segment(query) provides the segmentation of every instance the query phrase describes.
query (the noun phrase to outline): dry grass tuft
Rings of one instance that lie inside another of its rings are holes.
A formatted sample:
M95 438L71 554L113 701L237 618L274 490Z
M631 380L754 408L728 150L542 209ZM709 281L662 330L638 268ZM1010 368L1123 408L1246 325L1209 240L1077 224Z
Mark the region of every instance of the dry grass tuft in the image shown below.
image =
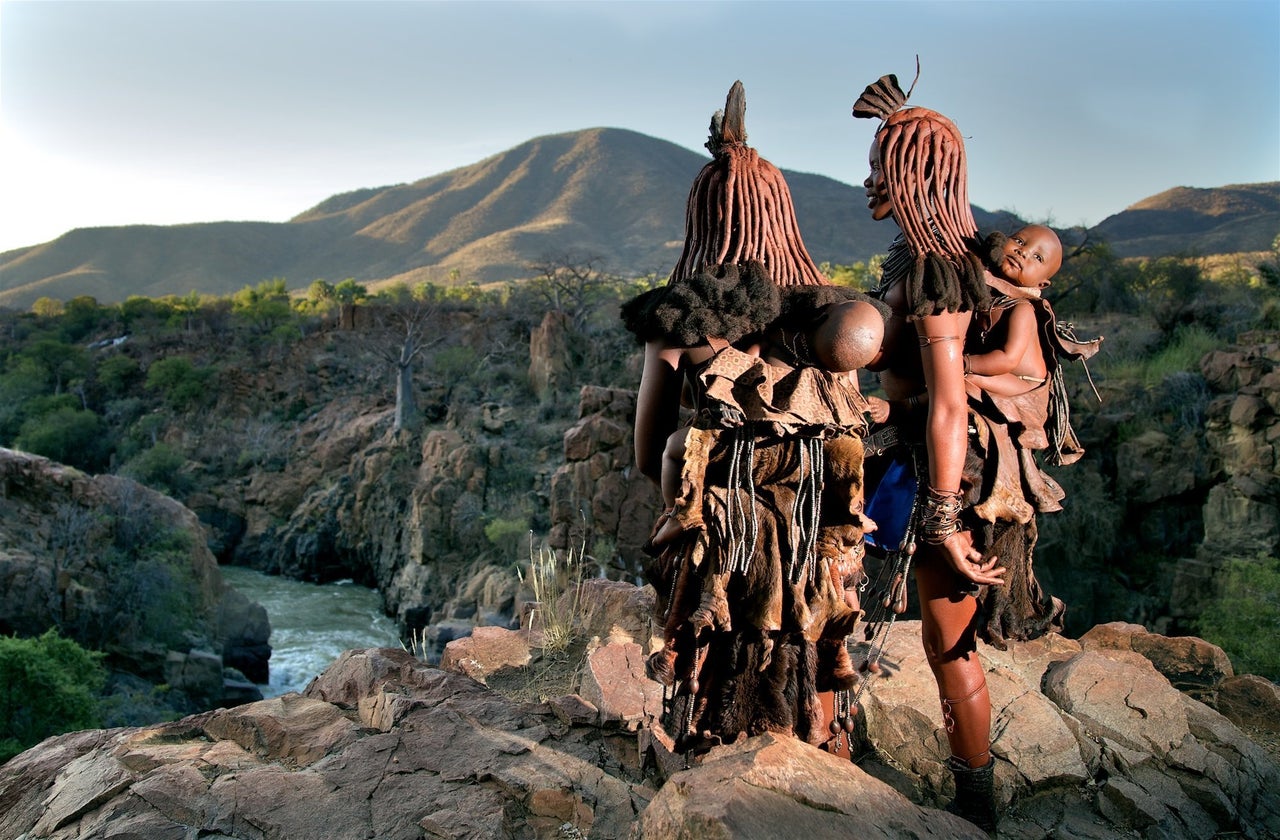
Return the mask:
M523 573L519 571L520 581L530 584L535 602L530 618L530 627L541 633L541 646L545 654L570 648L578 630L582 612L579 584L583 565L584 547L569 550L562 560L555 551L543 545L538 548L535 555L531 545L528 581Z

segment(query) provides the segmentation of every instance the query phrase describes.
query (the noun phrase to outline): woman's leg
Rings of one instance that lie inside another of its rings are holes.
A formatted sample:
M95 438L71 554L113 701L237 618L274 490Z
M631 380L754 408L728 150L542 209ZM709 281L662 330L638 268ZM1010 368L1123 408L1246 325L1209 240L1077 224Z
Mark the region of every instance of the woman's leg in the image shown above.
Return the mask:
M957 576L945 566L943 559L929 552L916 565L916 581L921 605L923 645L938 685L947 735L952 756L948 764L955 778L956 796L946 808L992 834L998 822L994 783L994 760L990 753L991 708L983 668L976 652L977 601L973 596L962 593Z
M938 685L948 739L953 756L973 768L986 766L989 761L991 711L984 670L976 651L976 628L977 600L971 595L962 593L958 578L928 547L922 544L920 562L916 563L915 574L921 609L924 649Z

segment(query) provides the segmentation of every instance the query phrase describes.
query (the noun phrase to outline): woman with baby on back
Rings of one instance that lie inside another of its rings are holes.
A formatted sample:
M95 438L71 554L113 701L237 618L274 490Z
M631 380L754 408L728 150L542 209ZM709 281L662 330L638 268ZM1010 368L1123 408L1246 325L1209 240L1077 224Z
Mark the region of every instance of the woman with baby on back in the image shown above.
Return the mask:
M895 76L889 75L868 86L853 108L854 116L880 120L869 153L870 173L864 183L873 220L892 219L900 230L883 264L881 284L873 294L889 306L883 353L867 367L877 371L886 399L870 398L874 428L867 447L867 513L880 527L867 536L885 555L886 579L903 580L885 599L902 611L907 573L914 573L925 651L938 686L956 790L950 809L991 832L996 824L990 700L977 647L978 638L1003 648L1006 639L1029 639L1061 628L1063 603L1043 592L1032 571L1036 513L1061 509L1062 490L1035 464L1033 452L1049 448L1050 381L1057 366L1031 328L1039 319L1020 303L1036 297L1061 262L1061 250L1050 230L1025 228L1012 237L980 238L968 199L964 141L953 121L933 110L908 106ZM1066 429L1055 443L1071 459L1074 440Z

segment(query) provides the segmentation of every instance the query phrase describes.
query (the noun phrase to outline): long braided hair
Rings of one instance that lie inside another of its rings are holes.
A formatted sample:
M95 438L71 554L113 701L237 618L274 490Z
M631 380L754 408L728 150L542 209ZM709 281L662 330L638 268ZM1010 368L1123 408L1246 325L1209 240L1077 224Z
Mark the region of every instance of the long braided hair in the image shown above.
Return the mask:
M866 88L854 106L853 116L879 118L883 121L876 133L881 170L902 238L884 265L886 277L894 269L907 272L907 297L913 315L924 316L947 311L964 311L989 308L990 295L983 278L977 229L967 194L967 166L963 138L955 124L945 116L928 108L904 106L909 94L901 91L895 75L889 74Z
M729 90L724 111L714 114L706 146L714 158L704 166L693 183L686 204L685 246L670 278L672 283L686 280L713 267L760 262L776 286L830 285L812 260L801 238L790 191L780 171L746 144L744 87L739 80Z

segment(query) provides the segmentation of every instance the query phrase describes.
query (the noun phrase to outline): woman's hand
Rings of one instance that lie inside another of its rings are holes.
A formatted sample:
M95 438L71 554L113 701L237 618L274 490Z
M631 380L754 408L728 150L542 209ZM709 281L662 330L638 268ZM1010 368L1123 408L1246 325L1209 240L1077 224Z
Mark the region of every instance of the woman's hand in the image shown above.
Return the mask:
M998 586L1004 584L1002 576L1007 569L998 565L999 560L995 556L985 560L981 553L973 546L972 535L969 531L961 530L950 535L938 547L942 552L951 568L959 575L977 584Z

